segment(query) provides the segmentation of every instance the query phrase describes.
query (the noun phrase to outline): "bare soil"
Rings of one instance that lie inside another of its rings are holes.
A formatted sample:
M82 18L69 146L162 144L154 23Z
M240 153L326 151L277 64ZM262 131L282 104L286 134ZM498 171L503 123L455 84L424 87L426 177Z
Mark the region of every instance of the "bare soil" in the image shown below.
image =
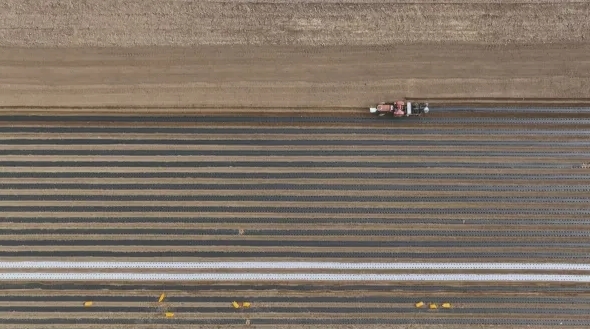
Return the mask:
M45 0L28 2L13 0L3 0L0 18L2 45L25 47L80 47L97 46L106 47L226 45L286 45L309 46L344 45L350 46L393 45L412 43L458 43L495 45L512 44L585 43L590 36L590 25L587 20L590 9L590 3L557 0L532 3L509 1L482 2L464 1L440 2L384 0L368 1L238 1L229 0L213 1L143 0L65 1ZM423 52L432 53L428 48Z
M174 113L277 115L313 114L320 111L354 117L375 103L404 97L422 99L445 104L470 105L475 98L487 98L487 104L498 105L533 98L538 106L561 104L577 105L590 103L590 3L570 0L439 0L323 0L214 0L192 1L173 0L33 1L0 0L0 113L107 114L117 113L154 114ZM63 319L111 319L115 324L100 324L100 328L184 328L182 324L153 323L164 316L158 305L141 313L102 312L100 302L87 312L30 312L13 310L23 306L53 307L66 305L79 305L90 297L152 295L155 301L163 290L171 296L226 296L227 313L177 312L176 319L243 318L245 328L263 328L255 321L262 318L373 317L370 313L321 314L304 311L310 305L290 303L288 296L334 296L385 295L393 297L527 297L526 303L455 304L460 308L502 307L587 309L587 303L542 304L537 297L588 298L588 284L559 284L552 287L579 287L569 293L540 291L550 284L500 283L487 286L499 291L481 291L483 283L415 282L383 286L383 291L339 291L337 284L319 284L305 292L288 289L251 290L255 285L201 291L201 286L185 282L182 289L146 282L147 288L121 288L112 283L107 289L87 288L92 282L74 284L48 283L39 290L25 283L17 289L6 281L0 287L8 294L33 297L31 302L16 302L4 297L0 314L6 322L0 328L13 328L16 318L32 321L16 325L21 328L37 328L36 319L49 323L43 328L98 328L98 324L51 324ZM0 226L4 231L40 228L80 230L80 234L6 234L3 241L23 241L22 246L4 246L3 251L68 250L96 251L235 250L226 246L117 246L124 239L174 239L178 235L93 234L91 230L124 228L241 229L241 235L182 236L186 238L249 239L248 230L263 229L394 229L477 231L588 231L588 225L491 225L470 223L471 219L544 220L546 215L467 215L448 212L438 215L374 214L365 218L390 218L392 223L375 225L337 223L338 219L361 215L339 214L241 213L229 211L216 213L106 212L3 212ZM329 184L358 183L358 180L300 179L178 179L4 178L0 183L230 183L300 183ZM407 318L588 319L588 314L510 314L510 309L501 313L447 314L442 310L425 314L376 314L374 318ZM513 185L588 184L584 180L527 181L442 179L438 180L374 179L362 184L462 184ZM582 250L552 246L551 242L585 242L582 237L514 237L514 241L547 242L546 249L515 248L508 251L526 253L510 261L582 262L586 259L525 258L531 252L582 254ZM262 296L286 294L285 302L254 304L254 307L290 305L296 313L234 313L229 303L236 296ZM425 204L379 203L350 204L361 207L484 207L540 209L581 207L585 204L471 204L450 202ZM285 218L285 224L199 223L199 218L209 216L223 218ZM582 163L588 159L476 157L460 161ZM494 237L443 237L415 236L402 239L433 241L491 241ZM396 237L340 235L302 239L356 241L386 240ZM114 160L108 157L5 157L1 160ZM77 238L112 240L113 246L68 246L65 241ZM391 161L424 161L421 157L376 158L351 156L324 160ZM423 137L456 140L516 139L520 136L433 136ZM109 194L108 190L35 190L36 194ZM584 192L503 193L507 196L586 196ZM162 261L200 261L200 257L155 257L149 260L133 254L123 260ZM305 218L334 218L334 224L305 224L286 221L294 216ZM587 141L587 136L537 136L530 140ZM445 251L507 252L505 247L452 248ZM437 249L386 247L372 251L443 252ZM402 129L419 127L405 123L397 134L376 138L417 139ZM117 135L63 133L53 137L104 138ZM89 205L97 203L34 201L26 205ZM2 171L53 171L34 166L2 167ZM441 219L437 224L406 224L403 220L408 218ZM368 303L331 304L317 303L313 306L344 307L371 307ZM286 246L273 248L238 246L243 251L293 250ZM55 302L50 296L79 295L79 302ZM114 258L78 256L58 260L109 261ZM1 133L1 140L17 137L42 138L46 135ZM408 325L394 328L454 328L458 325ZM113 171L99 166L84 168L59 168L63 171ZM162 219L157 223L140 223L127 220L127 216ZM31 246L29 240L52 238L56 245ZM135 138L171 138L179 135L123 134ZM555 220L587 219L584 214L550 216ZM547 129L588 129L582 125L542 126ZM49 224L35 221L38 217L63 218L62 222ZM195 125L191 123L151 123L143 127ZM24 195L32 191L3 189L1 195ZM101 223L93 219L100 217L122 218L118 223ZM24 256L10 260L57 260L57 258ZM1 123L5 126L35 126L43 122ZM186 135L182 138L228 138L220 135ZM283 139L328 137L276 134ZM315 195L341 192L299 191L291 194ZM467 192L463 195L499 196L497 192ZM423 195L461 195L436 189ZM173 222L182 215L196 218L192 223ZM459 161L456 157L430 157L430 161ZM208 203L171 201L170 205L202 205ZM441 261L483 261L469 258L448 258ZM450 168L429 169L429 172L458 172ZM367 248L333 248L337 251L361 251ZM131 319L135 324L119 325L116 319ZM560 174L585 173L578 169L565 169ZM462 128L446 124L428 128L441 129ZM150 193L174 195L178 193L162 189ZM146 303L113 302L120 307ZM76 216L87 217L88 222L67 220ZM464 225L444 222L464 218ZM244 157L216 157L223 160L248 159ZM368 137L329 135L340 139ZM364 328L370 326L349 324L345 328ZM1 205L18 205L19 201L4 201ZM539 167L526 173L547 173ZM139 190L125 190L118 193L139 194ZM178 157L166 157L159 160L176 162ZM287 261L283 258L266 257L268 261ZM60 127L81 125L77 123L59 123ZM229 192L206 190L218 196ZM222 258L226 261L243 261L243 258ZM119 170L146 172L146 168ZM492 172L505 173L517 171L505 169ZM363 195L387 193L374 190ZM179 306L172 298L166 305ZM506 261L501 258L490 258L486 261ZM408 312L414 311L413 303L407 305ZM384 261L367 257L361 261ZM303 157L280 159L302 161ZM306 171L303 167L284 171ZM311 247L295 247L302 252ZM364 126L388 125L382 122ZM255 138L274 138L267 134Z
M389 101L404 97L422 98L461 97L545 97L574 98L587 97L590 93L590 62L587 55L590 51L590 45L583 44L486 46L470 44L415 44L409 45L315 47L311 46L232 46L151 47L126 49L116 48L79 48L41 49L5 48L0 51L0 106L83 106L161 106L216 107L218 112L233 111L232 107L329 107L328 111L339 113L334 107L367 107L381 101Z
M366 107L376 102L405 97L427 98L482 97L582 98L590 95L589 72L590 3L567 1L422 1L283 1L176 1L140 0L87 2L31 1L4 0L0 5L0 62L0 106L158 106L269 107Z

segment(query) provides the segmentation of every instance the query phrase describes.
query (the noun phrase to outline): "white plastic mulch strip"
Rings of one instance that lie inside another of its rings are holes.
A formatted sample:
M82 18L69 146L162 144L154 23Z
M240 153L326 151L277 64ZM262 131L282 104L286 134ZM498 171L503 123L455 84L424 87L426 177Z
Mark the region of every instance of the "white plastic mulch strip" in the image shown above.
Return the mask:
M355 263L333 262L62 262L40 261L25 261L21 262L0 262L0 269L278 269L316 269L339 270L533 270L590 271L590 264L560 263Z
M37 273L25 272L19 273L0 273L0 280L11 281L40 281L44 280L59 281L73 281L78 280L91 281L95 280L118 281L465 281L504 281L555 282L590 282L590 275L554 275L532 274L342 274L306 273L189 273L185 274L171 273Z

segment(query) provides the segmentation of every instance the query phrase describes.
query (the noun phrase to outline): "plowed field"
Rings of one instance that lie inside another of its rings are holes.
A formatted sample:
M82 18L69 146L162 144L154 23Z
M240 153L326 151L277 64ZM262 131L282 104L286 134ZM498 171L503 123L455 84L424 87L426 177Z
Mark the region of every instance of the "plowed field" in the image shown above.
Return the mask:
M590 5L587 1L497 0L492 1L308 0L182 0L26 1L0 0L0 278L0 328L216 328L229 326L255 328L474 328L589 327L590 284L559 281L574 277L588 282L590 218L590 114L587 109L513 109L506 99L553 98L535 103L540 107L590 103ZM406 269L184 269L80 268L29 268L19 261L195 262L261 261L266 262L358 262L410 263ZM77 276L140 275L236 274L351 275L391 275L403 281L177 281L173 282L41 280L66 271ZM367 106L404 97L430 100L432 111L426 118L398 120L368 117ZM556 274L550 281L420 281L418 276L509 275L516 277ZM483 97L503 111L460 111L440 106ZM545 266L550 269L462 269L463 262ZM439 264L439 270L409 269L417 264ZM252 302L249 309L233 309L231 301Z
M2 261L141 261L212 262L245 261L429 262L588 263L589 172L587 168L590 116L581 112L574 118L531 113L526 117L439 109L429 117L394 120L351 113L344 117L283 116L221 116L216 114L153 116L106 115L98 116L4 116L0 131L0 193ZM196 325L214 324L289 325L450 325L588 325L588 283L463 283L452 282L344 283L200 283L136 284L54 282L44 285L5 281L2 312L6 323L14 325L60 324L150 327L155 324ZM539 273L535 271L419 270L341 270L337 273L382 273L415 275L421 273ZM430 310L413 306L418 301L453 304L451 309ZM250 309L235 310L230 303L236 299L253 303ZM335 273L328 270L277 270L281 273ZM158 273L199 273L207 270L165 269ZM585 274L589 271L549 271L553 274ZM161 292L168 293L167 303L156 302ZM175 311L175 318L162 318L165 310ZM92 299L96 305L86 309L81 304ZM97 272L89 268L72 273Z

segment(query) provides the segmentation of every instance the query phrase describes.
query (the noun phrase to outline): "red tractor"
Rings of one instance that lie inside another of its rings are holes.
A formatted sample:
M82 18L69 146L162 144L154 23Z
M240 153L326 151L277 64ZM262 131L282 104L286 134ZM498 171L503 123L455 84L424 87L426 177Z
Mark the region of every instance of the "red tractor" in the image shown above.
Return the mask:
M413 104L410 102L401 101L397 101L393 103L387 103L383 102L377 105L377 107L370 107L370 113L380 116L390 113L395 117L412 116L420 116L429 112L428 103L417 103Z

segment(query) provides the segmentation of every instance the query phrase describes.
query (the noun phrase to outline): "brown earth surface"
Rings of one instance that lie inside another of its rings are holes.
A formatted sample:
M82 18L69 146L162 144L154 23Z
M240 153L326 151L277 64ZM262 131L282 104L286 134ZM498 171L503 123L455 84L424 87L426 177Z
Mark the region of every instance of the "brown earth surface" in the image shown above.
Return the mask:
M425 99L446 97L581 98L590 96L590 46L586 44L549 44L493 46L442 43L417 45L351 46L215 46L202 45L185 48L166 47L122 48L38 49L4 48L0 53L0 106L116 106L141 106L217 107L219 112L233 111L232 107L304 107L308 108L367 107L381 101L389 101L404 97ZM338 114L340 109L325 109Z
M296 107L365 107L379 101L402 97L431 98L482 97L541 98L587 98L590 94L589 71L590 3L569 1L396 1L336 1L322 2L300 1L210 1L109 0L97 2L23 1L4 0L0 5L0 76L0 106L123 106Z
M29 1L2 0L0 19L2 45L29 47L146 46L237 45L255 45L340 46L395 45L413 43L457 43L491 45L513 44L588 43L590 28L587 18L590 11L590 3L558 0L548 1L496 1L492 3L485 1L407 1L391 0L331 2L295 1L231 1L138 0L71 1L66 2L53 0ZM428 48L425 53L434 53Z
M567 0L410 0L217 0L0 1L0 114L163 114L285 116L367 117L367 106L404 97L432 102L431 116L418 122L366 121L354 123L324 122L301 124L257 122L213 123L177 122L85 122L8 121L0 116L0 225L1 261L242 261L247 260L505 262L588 263L588 170L588 123L510 124L492 117L519 117L588 119L588 113L502 113L436 112L439 106L483 104L501 106L512 104L545 106L590 104L590 2ZM217 283L1 282L0 328L220 328L212 322L235 319L234 328L335 328L330 324L286 325L296 319L345 319L340 328L475 328L540 328L536 321L588 327L589 284L537 283L396 282L392 283ZM336 166L319 169L316 165L272 166L269 161L392 163L387 168ZM180 151L264 151L271 155L176 155ZM80 155L84 152L169 150L171 155ZM157 140L143 144L59 143L72 138L91 140ZM209 177L132 177L136 174L177 174L238 174L237 178ZM419 155L364 156L353 153L359 150L405 152L414 148L425 152ZM453 302L452 310L416 310L415 301ZM350 152L344 156L314 155L272 155L277 152L338 150ZM446 123L436 118L464 116L491 119L466 125ZM259 129L249 133L202 133L205 128ZM375 141L375 145L322 145L326 140ZM246 140L252 145L199 144L198 140ZM262 132L270 128L325 129L311 133ZM156 197L157 201L92 200L99 197ZM317 141L299 146L267 146L264 141ZM358 324L359 319L401 320L400 325ZM154 131L71 131L89 128L144 128ZM480 151L501 152L493 156L456 156L443 153ZM251 300L253 309L233 310L231 300ZM156 144L165 139L194 140L194 145ZM348 213L350 208L389 209L383 213ZM416 197L415 201L370 200L374 197ZM195 133L155 131L162 128L195 128ZM472 168L486 163L497 166L509 161L515 168ZM65 152L80 152L69 155L29 155L22 152ZM553 152L543 156L521 156L503 152ZM266 197L259 201L224 201L223 198ZM358 133L332 133L337 128L360 128ZM228 161L258 161L251 169ZM349 178L366 173L382 173L385 177ZM337 195L344 199L321 202L312 199ZM508 175L547 175L534 178L508 179ZM397 173L419 175L413 179L388 177ZM202 161L225 161L210 167L199 166ZM270 198L309 198L282 203ZM82 302L93 299L96 305L84 311ZM169 188L171 184L194 184L194 188ZM219 197L214 201L190 200L199 196ZM260 184L289 184L285 187L260 188ZM162 291L170 296L163 304L156 301ZM195 166L173 167L180 161L192 161ZM451 317L453 324L427 325ZM345 201L344 197L367 197L365 201ZM243 253L234 255L204 254L219 251ZM159 166L143 166L137 161L159 162ZM163 318L166 310L176 312L173 319ZM150 210L141 208L156 205L173 207ZM398 257L397 253L415 253L414 258ZM226 189L227 184L243 185L243 189ZM254 210L239 205L276 208ZM260 320L284 321L265 326ZM387 191L377 185L401 186ZM344 298L321 302L317 297ZM264 172L268 178L249 177ZM351 255L363 251L381 254ZM297 176L275 178L288 172ZM412 168L427 161L431 166ZM321 177L341 173L341 178ZM455 134L458 128L472 133ZM465 198L488 198L466 202ZM522 134L525 129L542 131ZM52 127L59 132L41 132ZM182 206L194 207L178 213ZM198 210L209 205L219 208ZM562 178L542 178L554 174Z

